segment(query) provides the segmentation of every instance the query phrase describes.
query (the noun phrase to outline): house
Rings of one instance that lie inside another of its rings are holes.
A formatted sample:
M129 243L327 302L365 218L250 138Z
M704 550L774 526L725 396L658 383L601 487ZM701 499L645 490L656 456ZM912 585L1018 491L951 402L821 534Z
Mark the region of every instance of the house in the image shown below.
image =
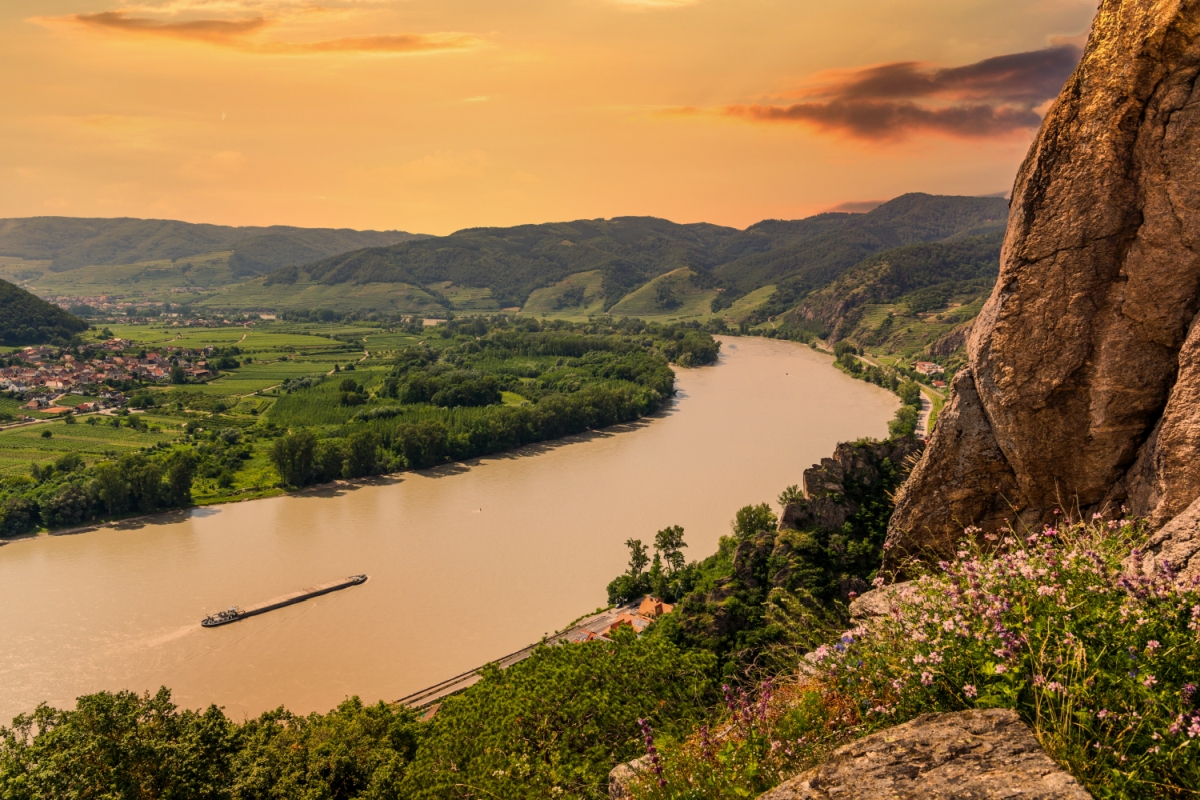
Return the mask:
M944 367L935 363L924 361L918 361L915 365L915 371L924 375L931 375L944 373Z
M651 596L647 596L642 600L636 615L653 619L672 611L673 605L665 603L659 598Z
M621 613L608 627L605 633L611 633L623 626L628 626L632 628L636 634L640 634L651 624L653 620L633 614L625 613Z
M932 380L932 386L936 388L942 389L946 387L946 382L942 380Z
M34 398L23 405L22 408L33 410L39 410L47 408L50 404L48 400L44 398Z

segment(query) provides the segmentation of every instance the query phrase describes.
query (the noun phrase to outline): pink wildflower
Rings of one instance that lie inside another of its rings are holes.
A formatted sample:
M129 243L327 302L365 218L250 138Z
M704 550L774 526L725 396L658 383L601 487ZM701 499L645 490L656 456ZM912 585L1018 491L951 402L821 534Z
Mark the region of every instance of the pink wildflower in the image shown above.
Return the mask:
M977 689L974 685L968 684L963 686L963 691L966 696L970 698L975 698L979 695Z

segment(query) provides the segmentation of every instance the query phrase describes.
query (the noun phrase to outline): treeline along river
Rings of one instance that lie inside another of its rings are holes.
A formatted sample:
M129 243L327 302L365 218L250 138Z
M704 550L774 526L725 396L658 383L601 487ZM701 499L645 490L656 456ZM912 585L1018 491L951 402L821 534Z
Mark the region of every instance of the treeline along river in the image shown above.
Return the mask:
M69 708L77 695L104 689L152 690L167 684L181 706L223 705L234 719L283 704L297 712L329 709L349 694L368 700L394 699L533 642L605 602L605 583L624 568L626 538L646 538L667 525L684 525L690 559L710 554L739 506L769 500L843 440L883 435L899 401L890 393L831 369L828 357L787 341L725 338L718 366L678 371L678 397L664 412L640 423L365 485L209 508L87 533L19 540L0 549L0 722L43 701ZM202 629L198 622L208 613L363 571L372 576L365 585L220 628Z

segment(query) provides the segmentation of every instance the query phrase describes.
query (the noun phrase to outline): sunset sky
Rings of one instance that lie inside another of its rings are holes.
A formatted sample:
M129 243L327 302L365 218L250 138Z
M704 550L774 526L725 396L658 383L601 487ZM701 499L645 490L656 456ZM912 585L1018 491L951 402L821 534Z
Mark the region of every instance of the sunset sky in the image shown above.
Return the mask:
M1040 116L1075 62L1097 3L1090 0L327 0L5 0L0 6L0 217L49 215L158 217L227 224L282 224L387 229L442 234L465 227L632 215L745 226L763 218L791 218L908 192L987 194L1008 191Z

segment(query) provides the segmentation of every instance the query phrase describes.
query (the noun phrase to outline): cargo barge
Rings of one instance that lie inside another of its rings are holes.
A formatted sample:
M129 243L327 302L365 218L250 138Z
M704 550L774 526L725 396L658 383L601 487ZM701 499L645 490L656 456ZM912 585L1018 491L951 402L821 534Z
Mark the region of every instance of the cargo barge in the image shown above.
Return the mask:
M365 583L368 579L368 575L360 574L336 581L311 587L245 608L233 607L205 617L200 624L204 627L215 627L227 624L336 591Z

